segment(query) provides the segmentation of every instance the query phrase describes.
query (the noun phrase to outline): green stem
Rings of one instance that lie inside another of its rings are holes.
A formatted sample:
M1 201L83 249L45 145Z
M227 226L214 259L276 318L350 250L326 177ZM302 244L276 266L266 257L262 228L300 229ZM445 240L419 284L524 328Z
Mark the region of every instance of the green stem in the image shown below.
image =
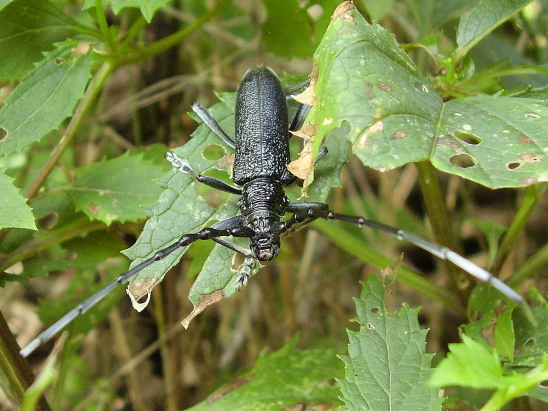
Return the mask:
M104 228L104 224L99 221L91 221L86 217L82 218L64 226L59 229L51 231L46 236L39 239L27 242L9 255L9 257L0 264L0 271L4 271L18 262L23 261L32 257L43 251L48 249L54 245L59 244L83 234L98 230ZM0 279L5 279L5 273L1 273Z
M441 245L460 253L460 248L455 239L451 221L446 208L436 171L430 162L423 161L416 164L419 174L419 182L423 199L432 229L437 242ZM473 284L467 275L451 263L446 262L445 266L460 294L463 304L467 299L471 291Z
M206 12L195 21L177 32L158 41L150 44L138 51L121 58L116 64L120 65L130 64L150 58L178 44L186 37L201 27L224 8L229 4L230 0L220 0L214 7Z
M379 270L384 269L395 262L365 245L362 239L351 234L340 226L329 221L321 220L316 220L312 225L322 232L335 244L342 249L366 262ZM462 307L455 297L450 291L443 287L438 286L409 269L400 267L396 279L409 286L459 312L463 312Z
M542 188L537 185L531 185L526 188L523 201L514 219L505 234L492 267L492 272L495 274L499 274L509 254L513 248L515 243L522 232L530 216L540 197L542 192L546 189L546 184Z
M0 387L5 394L13 404L17 408L22 406L25 391L30 387L34 379L33 373L27 361L18 354L20 349L2 314L0 312ZM49 411L50 407L42 396L33 409L40 411Z
M59 159L71 142L83 120L95 101L96 98L102 89L104 83L114 67L110 61L106 61L100 68L94 76L87 89L82 99L76 108L75 112L58 144L57 144L50 156L25 194L29 200L35 197L49 175L55 167Z
M512 287L516 287L522 282L526 279L532 276L542 268L548 265L548 244L543 245L537 252L522 264L520 266L506 281L507 284Z
M107 20L105 15L103 5L101 0L95 0L96 21L103 35L104 40L108 46L108 47L112 52L116 52L117 48L117 44L115 40L112 36L108 26Z

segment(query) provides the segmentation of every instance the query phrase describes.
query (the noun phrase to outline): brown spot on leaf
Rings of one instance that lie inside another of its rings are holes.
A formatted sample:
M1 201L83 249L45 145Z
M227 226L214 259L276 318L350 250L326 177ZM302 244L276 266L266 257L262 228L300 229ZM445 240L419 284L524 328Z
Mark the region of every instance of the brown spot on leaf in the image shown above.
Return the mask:
M148 277L150 278L145 278L134 281L129 284L126 291L130 298L134 309L140 312L148 305L150 298L150 294L152 290L160 281L160 279L156 277Z
M532 139L526 135L522 133L518 137L519 142L525 144L535 144L536 142Z
M378 121L366 129L360 136L359 142L358 143L358 147L363 148L365 147L370 136L376 133L384 130L384 124L382 121Z
M392 135L390 139L392 140L396 140L406 138L408 135L408 131L406 130L398 130Z
M527 185L531 185L539 183L539 181L537 178L533 177L528 177L520 179L520 183L521 182Z
M538 163L542 162L541 158L539 157L538 153L522 153L524 154L520 154L520 158L523 163Z
M345 1L339 5L335 10L331 18L331 20L335 20L336 18L340 18L349 21L354 21L354 17L347 12L354 10L355 8L354 4L350 1Z
M380 89L388 93L392 92L392 88L389 84L385 82L379 81L378 86Z
M99 206L94 203L90 203L88 207L88 211L91 212L89 213L95 217L99 214L100 208Z

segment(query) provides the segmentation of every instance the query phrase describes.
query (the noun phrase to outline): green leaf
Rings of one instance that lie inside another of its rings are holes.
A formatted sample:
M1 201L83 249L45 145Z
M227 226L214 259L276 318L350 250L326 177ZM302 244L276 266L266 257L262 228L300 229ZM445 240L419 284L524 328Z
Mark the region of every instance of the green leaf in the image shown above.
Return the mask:
M548 161L545 150L548 145L548 138L544 130L548 128L548 109L537 101L521 98L483 96L457 99L444 103L428 79L421 75L410 59L401 49L392 35L378 25L369 25L348 1L339 8L314 57L318 75L315 92L317 98L312 120L317 128L316 152L324 137L347 122L352 127L347 138L351 141L354 152L364 164L381 171L393 169L408 163L429 160L440 170L472 180L491 188L520 187L548 180Z
M63 41L88 29L81 25L55 5L46 0L15 0L0 10L0 62L0 80L14 81L24 72L32 67L32 63L42 59L42 52L52 48L53 43Z
M489 350L495 348L498 354L509 361L513 361L515 342L515 337L512 316L515 306L511 300L499 294L487 283L482 283L475 287L470 296L468 303L468 316L470 323L463 326L464 333L469 337L481 344L484 348Z
M253 410L278 411L282 409L333 409L342 404L338 398L340 391L335 379L343 374L342 365L336 355L341 351L336 348L309 349L303 351L297 350L297 339L293 339L275 353L259 358L254 368L247 373L211 394L205 401L189 409L189 411L210 410Z
M111 6L115 15L119 14L122 9L130 7L139 9L147 21L150 22L157 11L158 10L169 2L169 0L102 0L102 4ZM95 7L95 0L86 0L82 8L87 9Z
M45 135L58 127L64 119L72 115L74 108L83 95L90 75L92 58L91 52L81 55L73 56L73 50L79 43L75 40L69 40L58 44L55 50L44 54L46 58L36 64L34 69L22 80L6 100L4 105L0 110L0 127L7 131L7 135L0 142L0 151L6 156L20 151L25 147L39 140Z
M7 176L0 170L0 191L2 194L0 197L0 228L24 228L36 230L36 227L33 214L31 208L27 205L26 200L20 193L18 188L13 185L13 179Z
M512 367L525 367L529 368L537 366L541 363L543 355L548 352L548 303L541 293L533 288L531 288L528 294L528 298L531 302L531 309L537 324L533 324L527 319L522 310L514 310L514 316L515 340L516 350Z
M458 47L455 53L455 59L460 60L475 45L497 27L532 1L533 0L481 0L471 11L462 16L457 30L457 41Z
M447 356L436 368L430 382L431 386L440 387L455 385L477 388L499 388L505 385L502 369L498 355L487 350L483 346L463 333L462 337L463 343L453 344L449 344L450 353Z
M341 356L346 366L346 378L341 382L343 398L347 407L352 410L385 410L389 409L408 410L440 410L443 399L438 397L438 390L425 386L432 372L430 365L432 354L425 354L425 338L427 331L420 328L417 317L419 309L411 309L406 305L393 314L385 311L383 287L377 276L370 275L364 285L360 298L355 300L360 328L359 332L348 331L349 339L348 356Z
M155 204L161 192L160 187L155 183L155 179L161 177L164 172L164 167L155 165L148 161L144 160L142 155L132 155L128 152L115 159L93 164L78 171L79 178L75 180L67 191L74 203L77 210L81 210L92 219L97 219L109 225L114 221L135 221L147 217L145 209Z

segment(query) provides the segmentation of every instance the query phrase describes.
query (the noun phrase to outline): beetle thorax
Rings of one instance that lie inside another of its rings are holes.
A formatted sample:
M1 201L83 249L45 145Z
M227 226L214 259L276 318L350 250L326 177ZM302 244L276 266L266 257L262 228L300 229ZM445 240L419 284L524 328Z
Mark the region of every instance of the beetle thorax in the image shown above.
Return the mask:
M285 213L285 209L289 201L280 182L267 178L259 178L251 181L245 184L242 191L242 196L238 204L242 214L245 218L245 224L248 228L252 229L254 234L250 238L250 246L253 253L256 258L261 261L266 261L271 260L279 254L280 244L279 222Z

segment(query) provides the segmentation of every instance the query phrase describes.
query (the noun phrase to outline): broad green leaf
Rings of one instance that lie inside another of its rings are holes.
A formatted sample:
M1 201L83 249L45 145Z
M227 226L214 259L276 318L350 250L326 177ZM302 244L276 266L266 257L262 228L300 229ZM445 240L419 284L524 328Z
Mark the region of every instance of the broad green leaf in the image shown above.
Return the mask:
M32 63L41 60L43 52L52 49L54 43L63 41L78 34L90 30L77 22L55 5L46 0L15 0L0 10L0 62L0 80L14 81L24 72L32 68Z
M317 99L312 121L317 127L316 151L324 136L346 123L351 127L348 137L355 153L364 164L381 171L396 168L408 163L429 160L440 170L467 178L491 188L520 187L548 180L548 161L546 157L548 138L544 130L548 128L548 109L537 101L521 98L485 96L455 99L444 103L428 79L421 75L413 63L397 44L393 36L379 26L368 24L354 7L347 2L340 6L314 57L318 74L315 92Z
M480 0L476 6L466 14L462 16L457 31L457 43L458 47L455 53L456 59L459 60L476 44L506 20L519 11L533 0Z
M2 172L0 171L0 191L2 194L0 197L0 228L24 228L37 230L31 208L27 205L26 200L20 193L18 189L13 184L13 180Z
M161 192L154 180L163 174L165 168L151 163L143 159L142 155L130 155L129 152L117 158L90 165L78 171L79 176L71 185L67 191L74 203L77 210L81 210L92 219L98 219L109 225L114 221L135 221L147 217L145 209L155 204Z
M25 147L39 140L48 133L57 128L65 119L73 114L74 108L83 95L90 76L92 58L91 52L81 55L73 56L74 49L79 45L77 40L69 40L58 44L55 51L44 53L45 58L35 65L34 69L22 80L6 100L4 106L0 110L0 127L6 130L7 134L0 142L0 152L7 156L21 150Z
M419 309L411 309L406 305L394 313L388 313L385 308L383 286L376 276L370 275L364 285L359 299L355 299L360 327L358 332L348 331L349 338L348 355L341 356L346 366L345 380L341 381L343 399L348 409L355 410L384 410L393 409L414 411L419 410L440 410L443 399L438 397L438 391L425 385L432 373L430 365L433 354L425 354L425 339L427 331L420 328L417 317Z
M477 388L502 388L505 384L502 369L498 355L487 350L483 346L463 333L462 337L463 343L449 344L450 353L447 356L436 368L430 382L431 386L440 387L455 385Z
M339 399L340 390L334 379L341 377L343 373L342 363L337 359L340 349L332 348L309 349L301 351L296 348L297 340L293 339L276 352L258 359L254 368L247 373L236 379L212 394L203 402L189 409L189 411L242 410L253 410L278 411L284 409L336 409L341 403Z
M130 7L139 9L147 21L150 22L157 11L159 9L165 5L170 1L168 0L102 0L102 5L110 5L112 9L115 14L119 14L122 9ZM86 0L83 5L83 9L87 9L95 7L95 0Z

